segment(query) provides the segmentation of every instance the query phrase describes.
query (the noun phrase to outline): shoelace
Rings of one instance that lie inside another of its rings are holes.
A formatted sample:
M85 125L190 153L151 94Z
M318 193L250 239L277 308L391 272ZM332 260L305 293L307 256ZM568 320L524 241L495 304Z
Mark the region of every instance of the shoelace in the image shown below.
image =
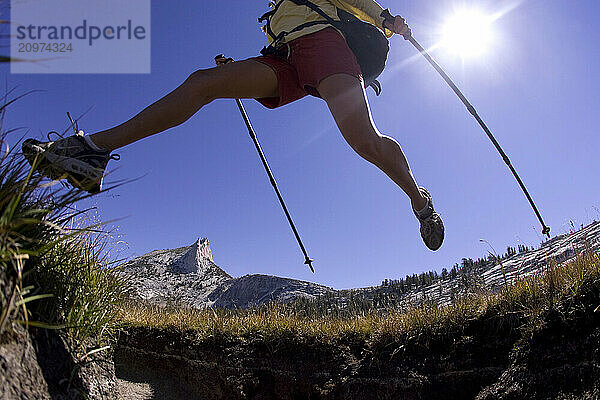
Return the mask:
M69 112L67 112L67 115L70 121L72 127L76 136L84 136L84 134L83 130L79 130L78 124L77 120L74 120L71 116ZM51 131L47 133L47 138L49 142L52 142L51 135L54 134L60 138L60 139L64 139L64 136L59 133L56 131ZM118 154L111 154L109 158L116 161L120 160L120 155Z
M67 115L70 121L72 127L75 133L75 135L83 136L84 132L79 130L77 121L72 119L72 118L69 112L67 112ZM65 139L63 138L65 137L56 131L52 131L48 132L47 137L48 141L53 141L51 137L53 134L57 136L61 139Z

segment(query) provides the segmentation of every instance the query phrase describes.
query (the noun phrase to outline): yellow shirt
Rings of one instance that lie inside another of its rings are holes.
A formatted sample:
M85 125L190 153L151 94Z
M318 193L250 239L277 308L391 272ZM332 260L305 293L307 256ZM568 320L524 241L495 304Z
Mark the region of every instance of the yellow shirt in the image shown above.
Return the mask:
M336 7L346 11L354 15L358 18L364 21L372 24L383 30L387 37L392 36L392 32L382 28L384 18L381 15L383 9L378 3L373 0L309 0L313 3L334 20L339 20L337 13ZM282 32L289 32L296 27L308 22L319 21L323 21L323 17L316 13L305 5L297 5L290 0L279 0L275 2L279 5L276 13L271 17L270 24L271 29L276 36ZM282 42L288 42L305 35L330 27L330 25L324 24L318 24L303 29L285 36ZM269 44L273 43L273 38L267 34Z

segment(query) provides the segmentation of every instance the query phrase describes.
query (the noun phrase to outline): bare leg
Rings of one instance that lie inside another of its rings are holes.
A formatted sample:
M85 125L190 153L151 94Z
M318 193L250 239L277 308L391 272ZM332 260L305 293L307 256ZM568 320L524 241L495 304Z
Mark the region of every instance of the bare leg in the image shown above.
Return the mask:
M92 141L99 147L112 151L141 139L168 129L183 123L198 111L203 106L218 98L253 98L274 97L278 96L278 84L276 75L270 67L254 60L244 60L205 70L199 70L191 74L178 88L145 109L128 121L113 128L91 135Z
M420 210L426 206L426 201L420 193L409 166L400 146L393 138L380 134L377 130L372 119L364 89L357 78L346 74L336 74L322 80L318 88L319 93L326 102L343 136L350 146L361 156L378 167L385 173L407 194L411 201L413 209Z

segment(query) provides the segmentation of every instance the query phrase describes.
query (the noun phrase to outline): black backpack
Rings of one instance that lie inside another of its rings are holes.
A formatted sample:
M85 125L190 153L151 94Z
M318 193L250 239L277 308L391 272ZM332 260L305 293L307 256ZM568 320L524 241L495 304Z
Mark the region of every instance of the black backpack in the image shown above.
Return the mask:
M381 92L381 85L376 78L381 74L385 67L389 50L389 42L381 30L371 24L362 21L350 13L338 8L337 13L340 20L336 21L324 12L315 4L307 0L289 0L298 5L305 5L324 18L324 20L305 23L288 32L282 32L276 36L271 30L269 22L271 17L276 11L281 2L270 11L259 18L259 22L267 21L265 28L267 33L273 38L272 44L261 51L262 55L277 53L276 47L281 39L286 35L317 24L330 24L343 32L349 47L355 55L361 70L366 87L371 86L378 96Z

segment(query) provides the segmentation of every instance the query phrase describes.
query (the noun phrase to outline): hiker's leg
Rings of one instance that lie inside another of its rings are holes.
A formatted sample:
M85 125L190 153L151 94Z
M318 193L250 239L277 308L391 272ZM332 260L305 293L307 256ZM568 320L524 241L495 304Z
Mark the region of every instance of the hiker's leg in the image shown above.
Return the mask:
M268 66L254 60L244 60L226 64L218 67L194 72L176 89L161 99L149 106L127 122L110 129L91 135L93 142L100 147L111 151L183 123L199 110L203 106L218 98L253 98L274 97L278 96L278 84L275 72Z
M326 101L331 112L344 138L355 151L365 159L378 167L385 173L407 194L411 201L413 209L419 210L426 206L426 201L419 191L406 159L399 144L393 138L380 134L377 130L373 122L364 90L358 78L345 74L336 74L323 79L317 89L322 98Z

